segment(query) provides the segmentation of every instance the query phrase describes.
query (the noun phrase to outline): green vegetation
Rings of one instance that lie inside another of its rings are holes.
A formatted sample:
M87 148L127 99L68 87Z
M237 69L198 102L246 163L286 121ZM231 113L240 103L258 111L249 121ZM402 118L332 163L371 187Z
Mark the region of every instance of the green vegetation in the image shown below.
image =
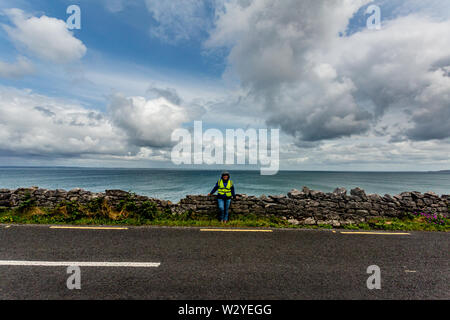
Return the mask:
M144 226L142 225L197 227L223 227L224 225L211 216L198 215L190 211L180 214L172 214L169 210L163 211L158 210L155 204L148 201L138 205L135 198L132 193L129 198L121 202L115 207L110 207L101 197L83 205L76 202L66 202L53 209L40 208L36 207L31 199L23 201L20 207L12 210L0 206L0 223L7 224L13 223L20 224L63 224L86 225L123 225ZM446 232L450 231L450 219L423 214L411 213L400 218L384 219L374 219L368 222L355 225L348 225L341 228L355 230L442 231ZM258 216L254 214L233 215L226 227L282 228L333 229L331 225L310 226L300 225L296 226L279 217L271 216Z
M358 230L387 230L394 231L398 230L407 231L439 231L446 232L450 231L450 218L441 218L437 221L435 220L431 220L425 217L419 215L407 213L403 217L399 218L383 219L374 219L366 223L362 223L357 225L350 225L344 226L345 229Z

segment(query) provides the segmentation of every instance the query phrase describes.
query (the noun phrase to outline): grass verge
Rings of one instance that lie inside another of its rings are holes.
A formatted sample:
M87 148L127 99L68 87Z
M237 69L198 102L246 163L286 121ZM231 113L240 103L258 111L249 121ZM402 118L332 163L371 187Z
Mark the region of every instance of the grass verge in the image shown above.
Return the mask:
M115 208L110 207L101 198L84 205L73 202L67 202L54 209L39 208L34 206L32 202L12 210L0 207L0 224L42 224L65 225L118 225L141 226L196 227L224 227L215 217L207 216L199 216L191 212L176 215L168 211L160 212L152 202L145 202L139 206L131 199L123 201ZM450 218L440 218L435 221L422 215L406 214L402 218L383 219L374 219L365 223L344 226L340 228L351 230L378 230L401 231L439 231L446 232L450 231ZM332 225L294 225L279 217L271 216L259 216L252 214L245 215L233 215L225 227L281 228L326 229L332 229Z

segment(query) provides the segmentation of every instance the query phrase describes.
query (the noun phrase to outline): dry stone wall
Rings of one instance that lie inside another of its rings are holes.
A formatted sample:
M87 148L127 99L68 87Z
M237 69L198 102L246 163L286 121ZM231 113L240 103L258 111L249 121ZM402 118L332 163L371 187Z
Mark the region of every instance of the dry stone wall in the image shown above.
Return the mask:
M345 188L337 188L333 193L325 193L304 188L300 191L292 190L287 195L257 196L238 195L237 199L233 201L230 209L231 215L236 214L273 215L289 220L292 224L304 224L308 225L327 224L338 226L363 222L373 218L384 217L397 217L406 213L421 212L433 213L448 217L449 213L450 199L449 195L440 196L432 192L423 193L417 192L405 192L394 196L388 195L366 194L364 190L358 188L352 189L348 195ZM146 201L154 202L160 210L170 210L174 215L190 211L203 216L215 217L218 212L215 196L197 195L190 195L176 203L144 196L136 195L120 190L108 190L100 193L96 193L80 189L67 190L48 190L35 187L30 188L21 188L14 190L0 189L0 207L16 208L26 201L32 201L35 206L53 208L65 202L74 201L85 204L95 199L103 199L113 206L119 205L120 201L132 198L139 205Z

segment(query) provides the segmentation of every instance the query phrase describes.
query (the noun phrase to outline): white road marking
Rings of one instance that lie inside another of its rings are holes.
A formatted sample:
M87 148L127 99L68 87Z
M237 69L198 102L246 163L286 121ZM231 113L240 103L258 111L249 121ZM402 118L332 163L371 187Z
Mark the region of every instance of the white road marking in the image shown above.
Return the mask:
M70 226L50 226L50 229L76 229L95 230L128 230L128 228L126 227L94 227Z
M142 268L155 267L159 267L161 263L149 262L90 262L52 261L27 261L5 260L0 260L0 266L50 266L54 267L61 266L68 266L91 267L138 267Z
M410 235L410 233L402 233L398 232L394 233L382 232L340 232L340 234L347 234L364 235Z
M259 229L200 229L201 232L273 232L273 230Z
M405 270L406 273L415 273L418 271L412 270Z

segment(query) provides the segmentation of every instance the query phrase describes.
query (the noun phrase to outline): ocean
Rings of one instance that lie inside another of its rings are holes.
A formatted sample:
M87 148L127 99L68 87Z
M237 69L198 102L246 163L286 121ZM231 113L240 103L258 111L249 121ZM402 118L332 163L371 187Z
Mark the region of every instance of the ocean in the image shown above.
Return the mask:
M210 192L220 175L220 171L204 170L161 169L65 168L58 167L52 168L29 167L25 168L16 167L12 168L2 167L0 171L0 188L13 188L37 186L49 189L66 189L81 188L95 192L99 192L108 189L119 189L175 202L189 194L206 194ZM281 171L275 176L261 176L259 171L230 171L237 194L257 195L274 195L285 194L295 188L301 190L302 186L325 192L331 192L337 187L344 187L348 190L357 187L364 189L366 193L389 194L394 195L406 191L432 191L438 194L450 194L450 172L318 172L296 171Z

